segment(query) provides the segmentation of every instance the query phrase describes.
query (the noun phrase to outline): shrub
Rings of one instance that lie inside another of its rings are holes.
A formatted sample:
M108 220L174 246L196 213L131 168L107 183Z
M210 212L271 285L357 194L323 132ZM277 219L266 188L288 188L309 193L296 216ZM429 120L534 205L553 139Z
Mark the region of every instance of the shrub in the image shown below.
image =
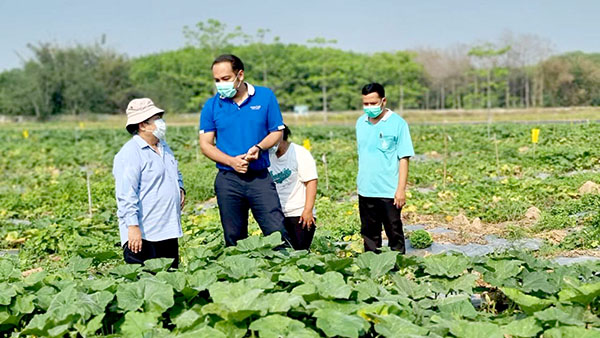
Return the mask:
M431 236L427 231L423 230L417 230L413 232L412 232L409 238L410 240L411 246L418 249L423 249L429 247L433 242L433 240Z

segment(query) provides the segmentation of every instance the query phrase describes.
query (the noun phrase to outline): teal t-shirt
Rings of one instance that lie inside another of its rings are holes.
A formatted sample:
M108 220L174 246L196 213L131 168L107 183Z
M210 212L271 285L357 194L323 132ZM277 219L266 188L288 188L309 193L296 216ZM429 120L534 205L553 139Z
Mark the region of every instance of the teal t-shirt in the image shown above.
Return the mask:
M402 117L388 109L380 121L376 125L369 122L367 115L363 114L356 122L356 133L358 152L358 172L357 183L359 195L366 197L393 198L398 185L399 163L400 158L415 156L408 125Z

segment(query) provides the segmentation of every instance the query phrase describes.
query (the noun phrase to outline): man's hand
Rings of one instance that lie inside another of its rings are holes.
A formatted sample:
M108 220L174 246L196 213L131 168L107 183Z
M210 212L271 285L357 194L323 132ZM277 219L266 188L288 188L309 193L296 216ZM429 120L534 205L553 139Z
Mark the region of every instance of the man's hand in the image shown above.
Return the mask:
M306 229L310 229L310 227L315 225L315 222L312 210L304 210L299 220L299 224L302 224L302 227Z
M251 161L257 160L260 154L260 149L255 145L256 146L252 146L247 152L245 156L245 159L250 162Z
M128 229L128 246L130 250L134 253L139 253L142 249L142 236L140 228L136 225L137 226L129 226Z
M184 208L185 204L185 193L183 189L180 189L180 209L182 210Z
M244 158L248 155L247 154L243 154L232 158L229 165L237 172L240 173L246 173L248 169L248 166L249 162Z
M406 194L404 189L398 189L395 194L394 197L394 205L399 209L403 207L405 205L406 201Z

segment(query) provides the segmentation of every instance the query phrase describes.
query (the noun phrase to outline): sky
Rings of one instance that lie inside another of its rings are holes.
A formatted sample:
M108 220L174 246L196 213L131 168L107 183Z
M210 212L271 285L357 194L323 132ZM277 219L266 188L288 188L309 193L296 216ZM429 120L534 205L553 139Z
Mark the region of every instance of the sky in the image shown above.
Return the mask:
M320 37L337 40L336 48L366 53L423 48L445 48L458 43L468 44L499 40L503 33L510 31L514 34L534 34L551 41L555 53L579 50L587 52L600 52L600 28L598 24L600 0L572 0L568 1L550 0L414 0L410 1L398 0L304 0L298 1L276 0L225 0L221 1L189 0L104 0L100 1L70 0L0 0L0 71L22 66L23 61L31 57L27 44L50 42L66 46L79 43L90 44L99 41L105 33L107 46L132 57L176 49L186 46L182 28L212 18L227 24L231 28L240 25L245 33L252 34L261 28L270 29L267 42L277 35L284 43L305 43L309 38Z

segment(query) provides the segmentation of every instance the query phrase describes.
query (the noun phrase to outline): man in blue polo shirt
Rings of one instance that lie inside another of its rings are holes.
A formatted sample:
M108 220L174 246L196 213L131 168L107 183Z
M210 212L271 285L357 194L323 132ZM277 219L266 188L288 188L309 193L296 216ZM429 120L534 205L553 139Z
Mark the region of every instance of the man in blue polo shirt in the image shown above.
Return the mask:
M268 171L269 164L269 156L266 150L272 147L280 141L284 124L278 103L273 92L269 88L255 86L244 82L244 65L237 56L226 54L216 58L212 65L212 71L218 94L206 101L200 116L199 140L202 153L215 162L219 171L215 180L215 187L226 246L236 245L237 241L248 237L248 211L251 210L263 233L268 235L276 231L280 232L285 245L289 246L290 241L284 226L284 216L274 183Z
M389 247L393 250L405 253L405 241L401 218L401 209L404 205L406 200L405 189L408 175L409 157L414 156L414 152L407 123L397 114L386 108L385 89L380 83L366 84L362 89L362 98L364 114L356 121L356 131L359 167L357 180L359 199L359 210L361 221L361 234L363 238L365 251L378 251L382 244L382 224L389 241Z

